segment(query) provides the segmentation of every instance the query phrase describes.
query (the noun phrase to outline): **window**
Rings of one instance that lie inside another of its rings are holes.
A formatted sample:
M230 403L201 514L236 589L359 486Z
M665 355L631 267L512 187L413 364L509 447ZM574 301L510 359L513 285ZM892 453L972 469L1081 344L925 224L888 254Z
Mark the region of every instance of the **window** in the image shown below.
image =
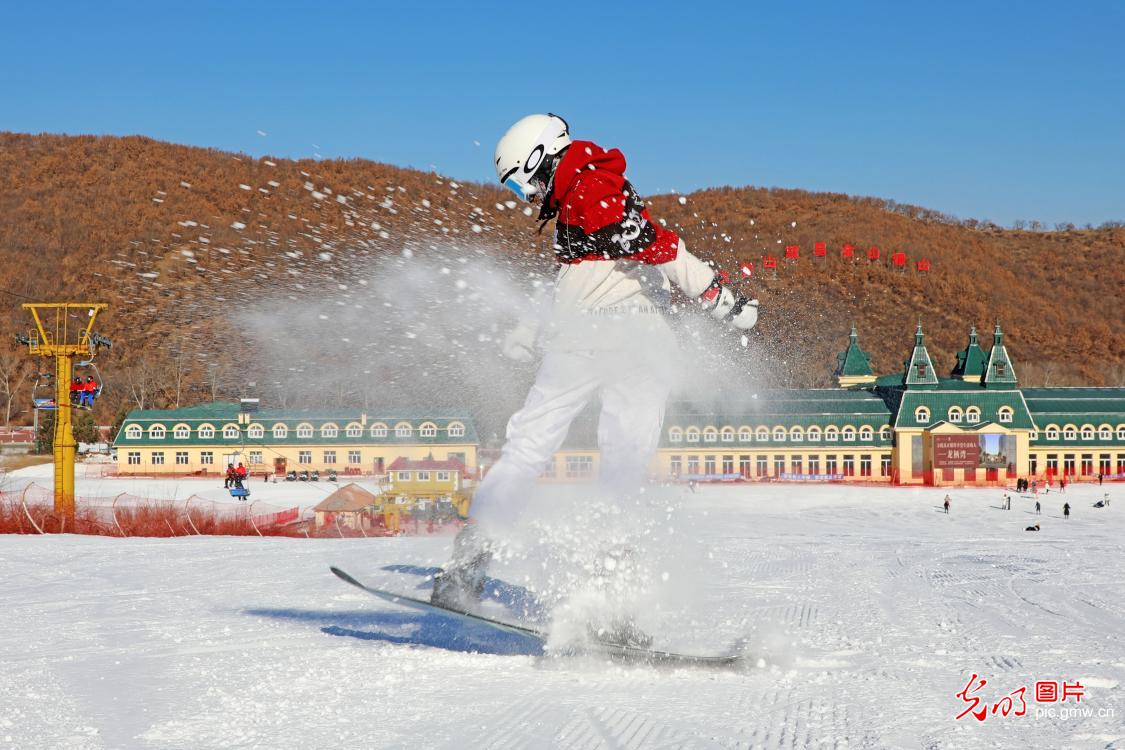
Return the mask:
M1121 441L1125 441L1125 424L1117 427L1117 440Z
M790 458L791 472L798 475L803 474L803 457L800 455L792 455Z
M567 478L577 479L590 477L593 473L593 458L590 456L567 456L565 473Z
M1094 436L1094 431L1092 425L1085 425L1082 427L1081 434L1082 440L1093 440Z
M420 427L419 432L421 437L425 437L429 438L436 437L437 433L436 425L432 423L423 423Z
M890 441L891 437L891 428L886 425L880 428L879 435L880 440L885 442Z
M465 434L465 426L459 422L451 422L448 427L448 437L463 437Z
M126 439L141 439L143 432L142 428L138 425L133 424L128 426L125 431L125 435Z
M1005 406L1000 408L998 411L998 421L1001 423L1011 423L1013 420L1014 411L1009 407Z
M1054 425L1048 425L1045 430L1045 436L1047 440L1058 440L1059 434L1058 427Z
M1005 363L1001 362L996 362L995 367L996 373L998 377L1003 377L1005 373Z
M871 477L872 473L872 466L871 455L864 455L860 454L860 477Z
M401 422L395 425L395 438L410 438L413 434L413 428L409 423Z
M854 442L856 438L856 430L854 426L848 425L841 430L841 437L843 441Z
M855 476L855 466L854 455L846 454L843 457L843 472L844 476Z
M915 421L921 424L927 424L930 419L930 410L924 406L918 406L915 411Z
M188 439L190 436L190 428L186 425L178 425L174 427L173 435L174 439L181 440Z
M260 424L253 424L248 427L247 432L248 438L259 440L264 438L264 427Z
M980 423L981 413L979 408L975 406L970 406L966 411L966 421L969 423Z
M201 465L214 465L214 453L211 451L202 451L200 454Z
M734 455L724 455L722 458L722 474L729 475L734 473Z
M699 442L700 437L700 433L698 429L693 427L690 427L686 430L685 435L687 442Z
M322 426L321 431L321 438L334 438L338 437L338 426L334 424L327 424Z
M809 474L815 476L820 474L820 461L819 456L815 455L809 456Z
M764 477L768 475L768 458L762 455L756 456L756 475L759 477Z
M348 463L351 465L357 465L362 463L361 452L360 450L348 450Z
M774 477L780 477L785 471L785 459L783 455L775 455L773 458Z
M1073 441L1077 439L1077 432L1076 428L1072 425L1065 426L1063 431L1064 439L1069 441Z
M297 425L296 432L296 438L312 438L314 430L311 424L305 423Z
M263 455L262 451L255 451L251 450L253 451L249 451L249 463L252 465L261 465L263 462Z
M155 425L149 428L149 437L152 439L164 439L166 434L166 430L164 426L160 425Z
M739 473L744 477L751 477L751 457L748 455L740 455L739 460Z
M964 413L960 406L951 406L948 412L948 420L952 423L960 423L963 421Z
M436 482L450 482L450 472L446 471L437 471L435 474Z
M430 471L417 471L417 480L420 482L430 482Z
M674 443L678 443L682 442L683 438L683 431L678 427L674 427L669 430L669 442Z
M1049 475L1055 475L1058 471L1058 458L1057 454L1047 454L1045 463L1046 465L1046 470Z
M1088 476L1093 474L1093 454L1082 454L1081 459L1081 474L1084 476Z
M916 367L917 373L918 378L923 379L927 378L927 367L925 363L918 363Z
M804 432L802 428L796 426L791 428L789 432L790 440L793 442L802 442L804 438Z
M1112 429L1108 426L1101 426L1099 429L1099 440L1104 441L1108 441L1112 440Z
M1064 474L1071 476L1075 475L1075 458L1074 454L1064 454L1063 464L1064 462Z
M720 437L721 442L733 442L735 439L735 433L733 427L725 427L721 430Z
M346 426L346 436L349 438L358 438L362 436L363 429L361 424L356 423L351 423Z
M707 443L713 443L717 441L718 433L714 428L708 427L703 432L703 441Z
M688 456L688 467L687 474L694 476L700 474L699 465L699 460L698 456Z
M1032 454L1029 458L1029 471L1032 476L1035 476L1038 472L1038 456Z
M141 455L139 451L129 451L127 454L127 465L139 465L141 462Z
M209 440L214 439L215 433L214 427L208 424L206 425L201 425L198 429L198 436L200 439Z
M861 441L865 441L869 442L873 440L874 435L873 428L865 425L860 428L859 433L859 437Z
M1099 473L1106 475L1111 473L1111 454L1099 454Z
M164 453L161 451L154 451L151 455L150 462L154 465L164 465Z
M336 450L325 450L323 453L323 464L336 464Z
M820 427L816 426L813 426L808 428L806 435L808 442L820 442L822 438L822 433Z
M397 471L396 474L396 481L402 482L406 482L410 480L410 471Z
M679 455L674 455L670 457L670 475L675 476L679 476L682 472L682 457Z
M311 450L301 450L298 454L298 464L312 464L312 454Z
M706 455L704 459L704 474L709 476L716 474L716 457L713 455Z
M776 442L784 442L786 439L786 429L782 427L775 427L772 432L772 439Z
M188 465L188 451L175 451L175 463L178 465Z
M880 457L880 476L887 477L891 476L891 465L892 457L889 455L884 455Z
M834 454L826 457L826 473L830 475L837 475L837 458Z
M229 440L239 439L240 431L237 425L226 425L223 429L223 438Z
M838 441L839 437L838 429L834 426L830 426L825 429L824 437L826 442L834 442Z
M382 423L377 423L371 426L371 436L374 438L386 438L388 434L388 426Z
M769 432L767 428L763 427L758 427L755 433L755 439L759 442L769 442Z
M275 424L272 428L272 435L275 440L282 440L287 438L287 427L283 424Z

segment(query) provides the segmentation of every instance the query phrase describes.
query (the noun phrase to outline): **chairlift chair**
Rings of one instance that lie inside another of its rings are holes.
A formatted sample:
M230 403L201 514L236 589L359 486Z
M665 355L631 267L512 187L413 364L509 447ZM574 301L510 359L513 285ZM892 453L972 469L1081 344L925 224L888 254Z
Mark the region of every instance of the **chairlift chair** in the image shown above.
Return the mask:
M54 395L53 374L48 372L37 372L32 394L33 408L42 411L53 411L57 409L57 404Z

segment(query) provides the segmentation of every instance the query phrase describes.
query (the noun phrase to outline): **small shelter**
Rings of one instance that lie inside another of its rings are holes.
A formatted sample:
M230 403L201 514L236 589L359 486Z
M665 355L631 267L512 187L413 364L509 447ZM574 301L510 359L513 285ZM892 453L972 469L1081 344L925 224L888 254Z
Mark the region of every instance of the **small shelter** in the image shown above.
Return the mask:
M372 528L375 506L380 504L379 497L353 482L341 487L326 498L314 508L316 527L319 529L339 522L340 526L357 530Z

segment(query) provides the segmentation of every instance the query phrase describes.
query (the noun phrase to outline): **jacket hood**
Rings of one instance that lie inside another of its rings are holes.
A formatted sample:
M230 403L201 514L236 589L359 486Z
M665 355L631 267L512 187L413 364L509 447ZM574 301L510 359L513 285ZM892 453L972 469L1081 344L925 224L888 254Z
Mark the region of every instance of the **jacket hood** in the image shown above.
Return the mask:
M573 141L562 158L555 172L553 188L546 204L556 208L560 205L562 200L574 186L582 170L597 169L602 177L616 177L623 189L626 164L625 157L619 149L606 150L591 141Z

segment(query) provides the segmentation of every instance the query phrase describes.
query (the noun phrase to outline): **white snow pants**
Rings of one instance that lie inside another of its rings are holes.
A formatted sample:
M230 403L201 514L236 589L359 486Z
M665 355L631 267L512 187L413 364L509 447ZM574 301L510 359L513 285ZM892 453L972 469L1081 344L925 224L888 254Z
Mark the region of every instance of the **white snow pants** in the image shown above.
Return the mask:
M502 532L516 521L533 486L564 441L571 423L595 395L600 396L601 408L597 432L601 461L600 479L614 495L632 494L643 484L660 437L666 402L672 386L672 361L675 356L674 341L663 320L645 323L635 336L615 337L624 344L620 348L593 350L548 350L523 407L509 419L501 458L490 468L474 496L469 516L485 527L485 534Z

